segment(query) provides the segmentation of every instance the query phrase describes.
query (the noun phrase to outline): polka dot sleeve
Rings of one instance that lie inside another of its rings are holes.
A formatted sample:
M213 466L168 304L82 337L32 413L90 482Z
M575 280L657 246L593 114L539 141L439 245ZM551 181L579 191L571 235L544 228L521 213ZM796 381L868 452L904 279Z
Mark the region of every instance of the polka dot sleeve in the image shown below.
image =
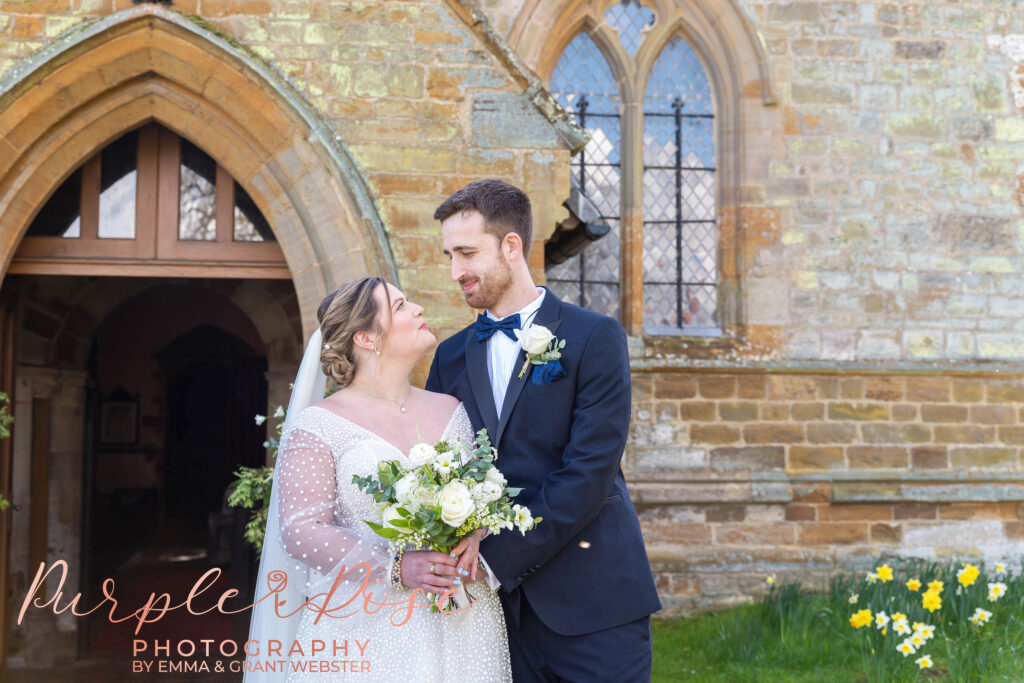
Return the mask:
M374 542L373 533L365 524L344 525L335 513L337 489L335 461L330 449L317 434L301 429L291 429L281 441L275 485L280 487L278 495L281 543L288 555L310 571L305 586L312 591L322 587L324 577L329 577L328 587L343 564L348 571L359 563L368 562L374 579L385 575L391 560L386 548ZM362 570L357 570L351 578L361 580Z

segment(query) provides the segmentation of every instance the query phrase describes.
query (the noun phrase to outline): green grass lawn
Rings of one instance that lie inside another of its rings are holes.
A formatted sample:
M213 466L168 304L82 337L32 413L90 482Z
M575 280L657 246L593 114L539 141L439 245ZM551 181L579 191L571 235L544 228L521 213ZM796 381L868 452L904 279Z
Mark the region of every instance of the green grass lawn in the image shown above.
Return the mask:
M839 683L849 681L1024 681L1024 578L999 575L979 564L981 573L972 585L958 588L956 571L962 566L946 567L917 563L896 568L894 580L868 583L863 576L838 575L827 592L808 593L795 584L773 586L764 600L717 613L654 622L653 681L795 681ZM856 629L850 623L850 616L862 608L877 613L905 613L909 623L919 622L936 626L936 635L915 653L905 657L895 650L904 637L893 630L891 621L884 632L873 624ZM922 595L932 580L943 580L942 607L931 613L922 606ZM988 600L988 583L999 581L1007 585L1006 595L994 602ZM969 624L969 618L979 606L993 614L985 625ZM922 669L913 661L927 653L934 661L932 668ZM924 585L916 592L906 587L907 577L919 577ZM849 601L857 593L857 603Z

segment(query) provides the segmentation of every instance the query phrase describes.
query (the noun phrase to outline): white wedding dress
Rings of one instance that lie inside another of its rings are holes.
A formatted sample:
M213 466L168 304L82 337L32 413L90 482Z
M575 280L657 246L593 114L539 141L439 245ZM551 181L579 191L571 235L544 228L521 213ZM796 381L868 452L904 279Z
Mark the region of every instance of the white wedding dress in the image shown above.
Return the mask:
M291 564L287 575L303 578L305 596L329 593L340 567L368 561L374 578L381 576L386 581L390 561L388 542L365 525L365 520L381 521L372 498L352 484L353 475L374 475L381 460L405 460L407 455L385 439L325 408L312 405L301 410L280 443L275 485L279 496L280 539ZM505 624L499 599L478 571L478 580L465 586L478 602L456 614L431 613L422 594L416 597L418 607L404 625L393 625L407 617L410 591L388 587L387 603L403 603L368 614L361 597L334 613L345 618L324 614L315 624L316 612L303 609L295 639L303 653L292 652L288 664L302 662L304 666L288 666L277 680L292 682L349 680L349 672L321 673L309 660L358 660L369 662L369 670L360 671L359 680L437 682L512 681ZM458 404L441 437L472 442L475 434L463 404ZM329 607L343 604L356 593L362 576L354 576L337 586ZM313 655L314 640L324 642L325 650ZM378 586L373 594L379 603L384 590ZM291 645L285 642L282 657L287 657Z

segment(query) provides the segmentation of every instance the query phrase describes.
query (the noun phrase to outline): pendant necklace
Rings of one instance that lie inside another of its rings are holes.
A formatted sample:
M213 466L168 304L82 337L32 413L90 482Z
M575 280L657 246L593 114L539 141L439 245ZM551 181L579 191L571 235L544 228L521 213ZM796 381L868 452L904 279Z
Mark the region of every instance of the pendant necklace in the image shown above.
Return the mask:
M412 388L410 384L408 393L405 399L401 401L397 399L387 397L378 395L365 390L352 384L348 386L367 395L375 398L392 402L399 406L401 413L406 414L406 405L411 396Z

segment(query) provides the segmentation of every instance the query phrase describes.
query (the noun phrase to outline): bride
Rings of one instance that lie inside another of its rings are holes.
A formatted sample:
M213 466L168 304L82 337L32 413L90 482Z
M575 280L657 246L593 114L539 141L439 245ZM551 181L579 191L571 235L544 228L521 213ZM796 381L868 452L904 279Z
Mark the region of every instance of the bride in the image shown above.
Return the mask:
M318 310L319 328L311 337L294 384L279 448L244 668L246 683L340 680L357 671L362 681L511 681L511 674L505 625L498 597L485 580L477 556L483 529L461 540L451 555L412 549L392 557L387 541L374 533L364 520L381 520L372 498L352 484L352 476L376 473L380 460L405 459L413 444L457 437L471 444L475 436L464 406L453 397L411 387L410 371L437 341L422 318L423 310L382 278L364 278L337 288L324 299ZM431 613L422 592L412 598L415 588L435 595L464 586L478 601L453 614ZM342 388L323 399L328 374Z

